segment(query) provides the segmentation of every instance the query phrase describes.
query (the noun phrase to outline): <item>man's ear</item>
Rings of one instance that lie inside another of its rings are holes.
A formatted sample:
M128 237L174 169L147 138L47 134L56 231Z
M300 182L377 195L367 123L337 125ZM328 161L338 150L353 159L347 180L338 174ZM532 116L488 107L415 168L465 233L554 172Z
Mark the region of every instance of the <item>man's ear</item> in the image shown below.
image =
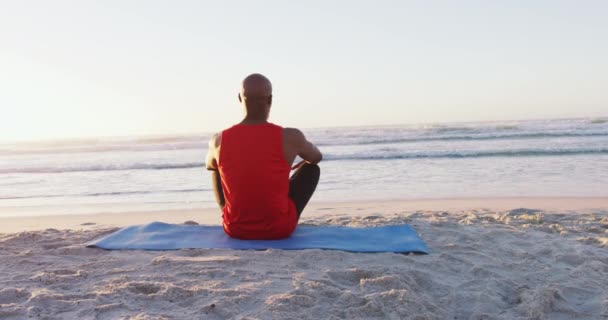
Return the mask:
M241 93L238 94L238 99L241 104L242 102Z
M268 104L271 105L272 103L273 96L271 94L268 99Z

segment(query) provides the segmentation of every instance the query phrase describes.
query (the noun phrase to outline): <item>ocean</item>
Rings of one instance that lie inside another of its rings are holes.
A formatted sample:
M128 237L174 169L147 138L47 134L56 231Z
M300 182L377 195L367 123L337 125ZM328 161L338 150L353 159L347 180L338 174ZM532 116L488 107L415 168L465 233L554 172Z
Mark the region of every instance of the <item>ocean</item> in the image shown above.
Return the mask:
M321 180L312 201L332 201L487 197L559 197L563 196L608 197L608 119L599 118L463 123L302 129L308 138L325 154L321 165ZM0 215L42 215L198 208L215 207L209 173L203 168L209 134L187 136L117 138L0 144Z

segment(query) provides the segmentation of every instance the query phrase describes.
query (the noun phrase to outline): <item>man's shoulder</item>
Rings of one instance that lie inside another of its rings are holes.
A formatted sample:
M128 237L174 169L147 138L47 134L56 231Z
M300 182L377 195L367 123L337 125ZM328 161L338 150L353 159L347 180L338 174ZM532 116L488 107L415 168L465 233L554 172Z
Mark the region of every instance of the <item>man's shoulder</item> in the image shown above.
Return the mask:
M299 139L303 137L303 135L302 131L296 128L284 127L283 129L283 133L284 137L294 138L295 139Z
M216 133L211 136L209 142L209 146L216 147L217 149L221 143L222 133L223 131Z
M306 140L306 139L303 133L299 129L295 128L283 128L283 137L284 145L299 146L301 146Z

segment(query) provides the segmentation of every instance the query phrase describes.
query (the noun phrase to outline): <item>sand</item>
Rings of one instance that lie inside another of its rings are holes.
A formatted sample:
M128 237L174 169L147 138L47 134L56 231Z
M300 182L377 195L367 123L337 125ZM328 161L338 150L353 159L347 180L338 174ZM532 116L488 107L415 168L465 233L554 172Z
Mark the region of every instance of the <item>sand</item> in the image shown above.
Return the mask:
M149 219L177 222L189 220L208 223L219 220L210 210L123 214L77 215L48 218L3 218L0 239L0 319L404 319L608 319L608 199L521 199L479 199L363 202L315 204L308 209L300 223L312 225L370 226L409 223L418 231L431 250L430 255L366 254L318 250L287 251L184 250L160 252L130 251L108 251L83 247L84 243L131 223L145 223Z

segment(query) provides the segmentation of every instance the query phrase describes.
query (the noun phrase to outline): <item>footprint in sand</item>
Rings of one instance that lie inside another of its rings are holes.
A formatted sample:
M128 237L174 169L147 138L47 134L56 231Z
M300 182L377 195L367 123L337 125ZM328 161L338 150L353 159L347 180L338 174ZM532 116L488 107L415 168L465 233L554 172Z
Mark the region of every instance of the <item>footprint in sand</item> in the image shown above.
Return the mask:
M37 281L46 285L58 283L64 283L70 281L78 281L83 278L87 278L88 274L86 271L82 270L62 269L57 269L59 270L44 271L36 274L30 278L30 280Z
M346 286L351 286L358 285L362 279L370 278L374 278L382 274L378 272L353 268L355 269L351 269L342 271L329 271L326 273L329 279L336 284Z
M27 300L31 296L30 292L24 289L16 288L6 288L0 290L0 305L7 304L18 303Z
M151 295L158 293L161 289L162 289L160 285L154 283L142 282L133 282L135 283L131 283L127 284L127 288L131 291L138 294Z

